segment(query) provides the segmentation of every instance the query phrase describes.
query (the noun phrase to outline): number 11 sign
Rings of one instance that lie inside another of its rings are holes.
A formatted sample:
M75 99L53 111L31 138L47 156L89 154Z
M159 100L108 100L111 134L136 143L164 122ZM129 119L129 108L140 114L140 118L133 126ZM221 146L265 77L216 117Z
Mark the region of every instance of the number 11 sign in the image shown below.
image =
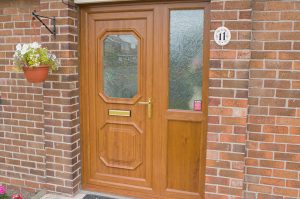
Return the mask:
M221 46L223 46L227 45L230 41L231 37L231 33L229 29L225 27L220 27L216 29L214 33L214 39L217 44Z

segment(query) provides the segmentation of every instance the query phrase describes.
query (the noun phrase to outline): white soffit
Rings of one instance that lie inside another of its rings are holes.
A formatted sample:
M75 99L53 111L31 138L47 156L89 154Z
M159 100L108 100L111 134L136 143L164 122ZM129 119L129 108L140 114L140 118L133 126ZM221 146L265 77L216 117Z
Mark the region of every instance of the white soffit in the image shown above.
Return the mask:
M112 2L118 2L131 1L129 0L74 0L74 3L79 4L95 3Z

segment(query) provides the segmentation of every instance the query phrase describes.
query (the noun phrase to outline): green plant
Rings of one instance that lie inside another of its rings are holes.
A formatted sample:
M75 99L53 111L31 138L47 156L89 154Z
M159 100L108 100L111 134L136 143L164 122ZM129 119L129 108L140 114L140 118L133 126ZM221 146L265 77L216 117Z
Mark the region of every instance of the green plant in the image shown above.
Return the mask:
M49 66L49 71L54 71L58 69L59 64L58 60L55 55L49 52L47 48L42 48L41 45L36 42L32 42L34 43L26 44L17 44L16 49L14 56L14 69L17 71L23 71L23 67L30 67L30 68L34 67L38 67L42 65L46 65Z
M8 195L4 194L5 195L0 195L0 199L10 199L10 197Z
M10 199L10 197L6 194L6 190L4 186L2 185L0 185L0 199Z

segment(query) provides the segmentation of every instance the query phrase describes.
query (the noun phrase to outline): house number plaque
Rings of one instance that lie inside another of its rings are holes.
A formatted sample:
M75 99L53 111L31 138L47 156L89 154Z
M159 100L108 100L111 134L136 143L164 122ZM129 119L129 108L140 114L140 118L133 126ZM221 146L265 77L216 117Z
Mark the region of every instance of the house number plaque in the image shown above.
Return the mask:
M226 45L230 42L231 38L231 33L229 29L225 27L220 27L216 29L214 33L214 39L217 44L221 46L225 46Z

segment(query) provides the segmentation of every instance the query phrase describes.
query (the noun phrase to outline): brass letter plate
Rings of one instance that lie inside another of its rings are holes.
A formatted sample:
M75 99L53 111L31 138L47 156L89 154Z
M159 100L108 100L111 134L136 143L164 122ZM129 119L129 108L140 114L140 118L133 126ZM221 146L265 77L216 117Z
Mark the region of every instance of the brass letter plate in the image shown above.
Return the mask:
M109 115L112 116L117 116L126 117L130 117L131 115L131 111L129 110L109 110Z

